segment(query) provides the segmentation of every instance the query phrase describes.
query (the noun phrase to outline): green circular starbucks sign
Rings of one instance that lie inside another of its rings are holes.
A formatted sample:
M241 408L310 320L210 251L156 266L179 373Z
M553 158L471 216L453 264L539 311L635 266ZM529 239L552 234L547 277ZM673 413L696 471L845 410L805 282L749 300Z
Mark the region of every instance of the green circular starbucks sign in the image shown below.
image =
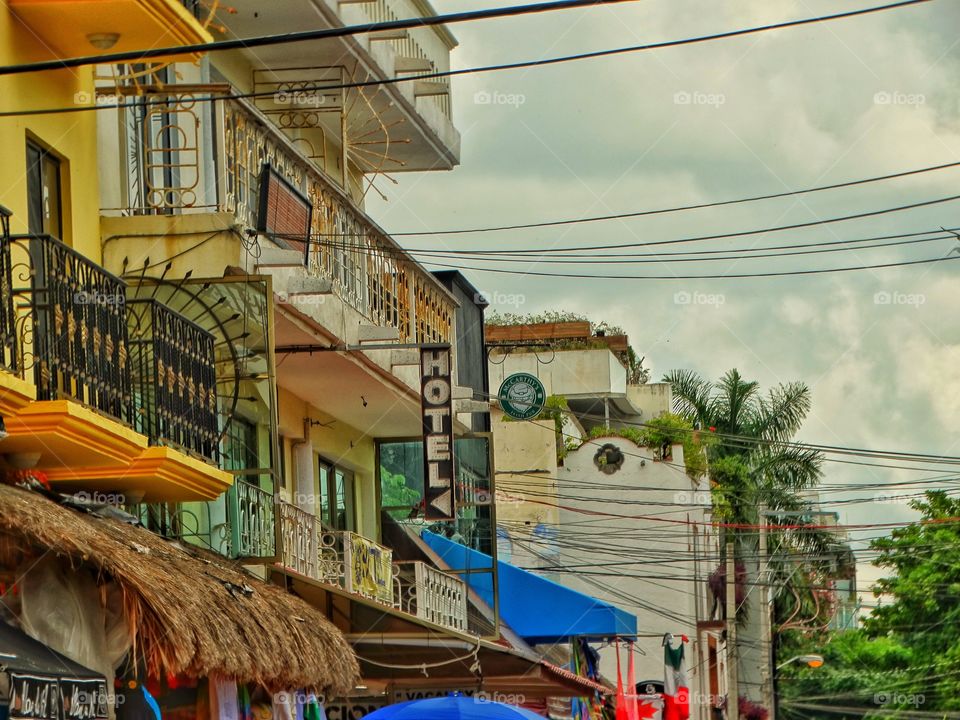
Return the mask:
M507 377L500 386L498 398L502 410L510 417L517 420L527 420L535 418L542 412L546 398L545 388L538 378L528 373L516 373Z

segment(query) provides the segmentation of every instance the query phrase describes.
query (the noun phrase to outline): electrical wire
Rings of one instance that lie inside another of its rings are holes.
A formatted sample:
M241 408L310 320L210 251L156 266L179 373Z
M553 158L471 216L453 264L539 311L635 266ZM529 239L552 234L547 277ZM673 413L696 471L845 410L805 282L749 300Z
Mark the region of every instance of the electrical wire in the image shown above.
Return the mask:
M316 92L330 90L385 86L400 83L444 78L465 75L544 66L637 52L689 45L749 35L769 31L842 19L887 11L929 2L933 0L903 0L898 2L827 15L813 17L681 39L555 57L406 76L348 83L307 86L298 89L304 92ZM38 115L96 111L126 107L139 107L140 103L110 103L102 105L78 106L0 112L0 117L18 117ZM224 95L198 96L191 98L192 103L203 103L274 96L274 92L249 92ZM37 63L0 67L0 75L35 71L43 69L53 70L65 67L61 61L47 61L47 67L38 67ZM105 55L89 57L91 64L110 62ZM169 54L181 54L187 50L182 46L165 51Z
M960 162L954 162L866 178L795 190L765 194L733 199L646 210L624 212L620 213L578 218L572 218L507 225L425 231L391 232L393 237L414 236L423 237L483 233L491 233L536 228L554 227L613 220L620 220L741 204L789 197L857 186L915 175L950 168L957 167Z
M11 65L0 66L0 76L94 65L123 63L138 64L150 59L188 54L247 49L309 41L317 41L373 33L455 24L471 21L519 16L554 11L613 4L630 0L551 0L547 2L459 12L312 30L296 31L273 35L258 36L179 45L56 59ZM913 3L898 3L904 5Z

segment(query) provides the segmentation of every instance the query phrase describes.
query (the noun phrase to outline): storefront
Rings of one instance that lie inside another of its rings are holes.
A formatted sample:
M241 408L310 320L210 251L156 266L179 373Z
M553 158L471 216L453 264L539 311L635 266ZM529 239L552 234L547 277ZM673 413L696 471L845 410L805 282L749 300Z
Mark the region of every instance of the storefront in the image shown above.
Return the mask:
M37 493L0 484L0 563L8 625L22 628L28 635L97 673L111 692L107 709L110 716L156 717L130 713L135 705L161 712L164 719L233 717L245 709L259 717L293 717L297 706L316 696L348 696L354 689L360 672L351 647L323 613L283 589L262 581L215 554L169 541L127 521L133 519L112 507L103 509L104 517L71 509Z

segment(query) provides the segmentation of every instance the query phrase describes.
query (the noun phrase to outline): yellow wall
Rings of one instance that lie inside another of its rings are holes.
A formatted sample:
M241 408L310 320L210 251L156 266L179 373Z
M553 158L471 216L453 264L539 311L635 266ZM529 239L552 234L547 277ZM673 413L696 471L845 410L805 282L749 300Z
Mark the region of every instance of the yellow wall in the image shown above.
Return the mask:
M314 454L354 473L355 503L357 518L357 532L371 539L377 539L378 529L378 511L375 488L375 447L373 439L361 431L340 421L335 421L328 427L314 427L309 431ZM327 423L335 419L317 408L310 405L285 388L279 388L279 433L289 442L296 442L303 439L305 417ZM288 502L296 491L295 475L296 469L292 454L287 456L285 487L281 494Z
M61 183L63 199L64 240L85 255L99 262L100 258L96 126L96 111L26 117L0 118L0 144L3 160L3 175L0 181L0 203L14 212L10 229L15 233L27 233L26 190L26 140L30 137L54 152L63 161ZM93 97L92 67L78 69L25 74L0 77L0 93L4 111L54 107L76 107L77 100ZM4 1L0 9L0 64L4 65L51 59L57 57L12 12Z

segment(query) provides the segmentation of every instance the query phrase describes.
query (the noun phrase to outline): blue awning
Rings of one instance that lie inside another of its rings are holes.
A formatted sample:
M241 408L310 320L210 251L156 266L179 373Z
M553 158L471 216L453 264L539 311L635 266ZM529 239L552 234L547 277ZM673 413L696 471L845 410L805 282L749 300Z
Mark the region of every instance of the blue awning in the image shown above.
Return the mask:
M636 617L610 604L571 589L502 561L498 561L499 607L502 620L523 639L531 644L559 642L578 635L599 636L636 635ZM492 557L425 530L421 537L452 570L492 570ZM487 605L493 606L493 573L473 572L460 575Z

